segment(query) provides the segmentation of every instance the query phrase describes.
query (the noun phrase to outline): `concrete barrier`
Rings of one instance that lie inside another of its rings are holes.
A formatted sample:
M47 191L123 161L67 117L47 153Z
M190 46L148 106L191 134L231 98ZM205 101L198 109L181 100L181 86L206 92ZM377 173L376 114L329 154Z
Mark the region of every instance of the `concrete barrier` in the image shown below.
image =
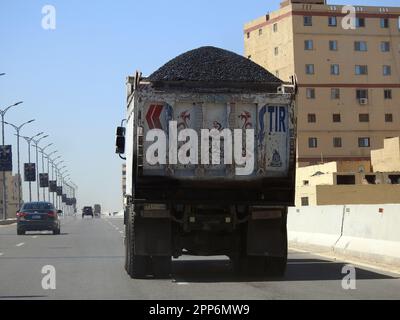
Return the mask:
M361 205L339 206L327 206L292 208L289 209L288 223L288 231L289 243L291 247L306 248L312 250L325 251L346 256L353 257L374 262L400 266L400 205Z
M0 225L8 225L16 223L18 221L15 219L9 219L7 220L0 220Z
M316 250L324 250L329 249L333 250L333 248L339 239L341 234L343 215L343 206L326 206L322 207L311 207L289 208L289 214L288 218L289 242L294 245L301 246L306 244Z
M400 205L386 205L382 206L376 205L361 205L359 206L350 206L346 207L345 212L342 236L335 246L334 250L340 254L358 257L356 258L371 260L379 263L400 265Z

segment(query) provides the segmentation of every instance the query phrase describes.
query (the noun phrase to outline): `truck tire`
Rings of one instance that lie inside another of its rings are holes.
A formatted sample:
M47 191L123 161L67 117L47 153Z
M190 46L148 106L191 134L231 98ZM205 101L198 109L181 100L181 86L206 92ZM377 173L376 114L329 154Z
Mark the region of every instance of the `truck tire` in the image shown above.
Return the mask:
M277 277L282 277L285 275L287 266L287 258L285 257L269 257L267 258L266 259L266 267L267 274L268 276Z
M265 257L263 257L242 255L232 260L233 264L235 273L242 276L259 276L264 274L265 270Z
M152 258L153 262L153 271L155 278L161 279L165 279L170 277L171 273L171 265L172 265L170 256L155 256Z
M147 269L149 257L136 255L134 252L135 230L135 219L133 216L133 212L129 212L127 227L126 250L126 268L128 273L131 278L142 279L146 277L147 273Z

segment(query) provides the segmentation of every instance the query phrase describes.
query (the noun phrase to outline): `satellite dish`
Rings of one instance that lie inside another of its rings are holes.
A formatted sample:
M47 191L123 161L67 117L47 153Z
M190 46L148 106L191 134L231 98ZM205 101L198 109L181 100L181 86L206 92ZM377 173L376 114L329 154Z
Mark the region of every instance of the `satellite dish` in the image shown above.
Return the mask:
M365 168L362 164L360 167L359 165L358 172L360 173L364 173L365 172Z

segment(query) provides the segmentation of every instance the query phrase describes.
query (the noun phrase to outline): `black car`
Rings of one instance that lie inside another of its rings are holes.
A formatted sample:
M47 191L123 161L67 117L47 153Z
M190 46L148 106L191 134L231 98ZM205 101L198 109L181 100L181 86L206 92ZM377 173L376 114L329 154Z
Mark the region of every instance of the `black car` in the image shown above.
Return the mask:
M94 213L92 207L86 206L88 207L84 207L82 211L82 218L84 218L86 216L92 216L90 217L94 218Z
M60 210L56 210L52 203L46 202L30 202L24 204L17 214L17 235L24 235L28 231L52 231L54 235L60 235L60 221L58 215L63 212Z

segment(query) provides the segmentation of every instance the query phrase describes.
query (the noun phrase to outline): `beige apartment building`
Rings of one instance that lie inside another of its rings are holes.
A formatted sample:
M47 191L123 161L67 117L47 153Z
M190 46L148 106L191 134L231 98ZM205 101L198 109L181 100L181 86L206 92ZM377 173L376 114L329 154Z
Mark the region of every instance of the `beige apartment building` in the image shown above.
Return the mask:
M332 162L299 168L297 169L296 180L296 206L300 206L362 204L383 204L385 203L396 204L400 203L400 137L384 140L384 149L371 150L371 161L373 166L370 171L360 172L354 172L348 171L337 162Z
M11 172L6 172L7 196L7 218L16 218L16 214L19 208L18 193L19 184L18 181L18 175L14 175L13 176ZM1 196L3 192L2 174L1 176L0 174L0 218L4 217L3 216L3 201Z
M303 166L335 161L348 171L370 171L371 149L383 148L384 138L400 136L400 28L399 23L400 7L378 7L356 6L355 30L342 28L342 20L347 21L341 5L328 4L323 0L289 0L282 3L280 9L246 24L244 32L245 55L249 58L272 72L285 81L295 74L299 84L298 115L298 156L299 166Z

